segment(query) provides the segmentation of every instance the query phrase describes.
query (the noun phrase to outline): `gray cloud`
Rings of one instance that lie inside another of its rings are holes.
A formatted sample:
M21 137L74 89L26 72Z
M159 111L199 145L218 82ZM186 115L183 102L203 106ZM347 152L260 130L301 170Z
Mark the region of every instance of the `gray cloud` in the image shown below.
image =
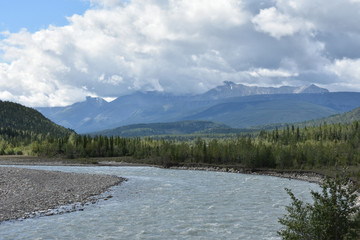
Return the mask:
M334 91L347 90L360 90L360 52L359 48L360 32L359 18L360 2L353 0L335 0L330 3L318 0L287 1L219 0L146 0L91 0L93 8L86 11L84 15L75 15L69 18L69 24L62 27L52 27L33 33L24 30L18 33L6 33L0 40L0 99L12 100L31 106L47 106L66 105L84 99L86 95L105 97L115 97L137 91L155 90L171 92L177 94L191 94L203 92L228 80L240 83L264 86L288 84L293 85L304 85L315 83Z

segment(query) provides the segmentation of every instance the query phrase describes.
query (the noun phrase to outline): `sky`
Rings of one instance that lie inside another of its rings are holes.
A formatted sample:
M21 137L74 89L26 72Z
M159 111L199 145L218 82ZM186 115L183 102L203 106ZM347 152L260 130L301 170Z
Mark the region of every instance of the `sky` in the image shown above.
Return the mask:
M88 96L111 99L138 91L160 91L175 94L198 94L220 85L226 80L251 86L303 86L315 84L333 91L360 91L360 0L166 0L0 0L0 99L17 102L31 107L50 106L64 106L84 100Z

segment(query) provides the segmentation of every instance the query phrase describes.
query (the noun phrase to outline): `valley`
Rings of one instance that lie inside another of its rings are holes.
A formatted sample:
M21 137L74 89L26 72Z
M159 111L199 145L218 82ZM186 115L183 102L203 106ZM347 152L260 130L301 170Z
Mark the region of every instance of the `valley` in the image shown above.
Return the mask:
M233 207L238 207L238 201L251 197L258 177L274 176L287 178L271 178L271 181L284 181L294 187L294 183L286 179L300 179L307 181L323 182L323 176L336 177L344 168L354 186L348 192L354 197L360 174L360 110L356 108L350 111L345 111L357 105L358 93L323 93L269 94L227 98L219 100L200 101L195 105L187 104L188 109L197 108L190 117L182 117L180 121L170 121L178 113L167 105L168 115L162 116L161 120L169 119L169 122L138 123L85 134L80 134L73 130L54 123L36 110L11 102L0 102L1 115L0 128L0 156L0 165L12 165L12 168L1 167L7 179L0 184L6 184L5 191L12 193L11 198L5 198L3 206L13 206L19 214L14 214L14 210L1 209L3 220L41 216L55 216L77 210L89 209L89 185L76 183L82 190L63 189L63 183L50 185L55 192L43 191L41 180L48 173L44 169L59 171L109 173L128 177L124 170L132 171L130 189L125 182L113 190L111 194L91 198L90 202L99 202L97 206L114 207L110 199L115 199L119 209L115 215L107 214L101 221L113 220L106 226L114 226L114 219L128 200L123 198L122 191L136 191L140 187L144 187L149 180L157 182L150 186L151 191L142 191L140 196L150 194L152 200L154 191L161 189L167 190L159 192L159 196L173 196L178 188L178 184L172 184L174 174L179 177L183 172L189 177L198 175L193 170L205 170L206 177L199 178L200 184L191 185L193 180L189 181L180 191L180 195L188 192L188 186L201 188L204 182L210 178L217 179L224 172L239 173L222 175L232 177L239 176L245 179L240 186L251 186L235 198ZM95 123L111 124L95 113L101 113L105 109L111 112L110 104L101 99L88 98L86 102L75 104L67 108L46 109L58 115L72 113L72 118L61 120L69 123L79 116L80 106L84 106L88 114L95 117L87 122L94 122L93 128L97 130ZM146 110L139 108L134 111L154 121L158 118L149 118L157 115L163 99L158 93L150 93L150 96L156 96L155 107ZM144 107L152 105L146 93L137 93L138 98L131 96L132 100L122 102L125 106ZM224 199L220 194L215 206L227 206L220 211L221 215L230 206L223 201L234 195L234 187L226 181L221 188L230 187L229 196ZM263 209L267 211L275 210L268 215L267 222L273 222L273 216L282 213L272 204ZM254 195L256 200L270 195L275 196L271 201L278 202L279 196L272 194L262 193ZM105 186L91 183L90 187L95 187L98 194L117 181ZM66 183L76 178L64 173L58 173L56 179L64 178ZM30 170L16 170L13 165L43 170L37 172ZM37 199L36 204L15 196L19 193L32 199ZM13 232L17 234L17 227L1 230L10 236ZM70 205L56 209L49 209L62 204L65 197ZM207 199L210 187L203 189L201 196ZM268 190L268 178L258 183ZM131 109L118 108L115 112L129 113ZM17 184L9 185L13 178L13 172L17 173L16 180ZM20 191L24 185L32 187L33 191ZM28 203L23 207L13 205L15 201ZM250 237L250 233L239 231L238 236ZM183 217L180 211L174 211L169 215ZM158 187L165 182L171 185L170 189ZM355 197L346 201L349 206L355 204ZM264 237L270 230L256 232ZM150 202L149 206L157 206L158 203ZM168 95L167 99L181 98ZM138 221L148 219L142 215ZM87 237L88 230L80 234ZM186 169L190 171L179 171L173 169ZM132 235L133 226L127 232ZM232 126L248 126L243 128L236 128ZM80 175L76 175L78 180L84 178ZM251 184L246 184L247 179L251 179ZM103 214L103 209L94 214ZM161 175L153 177L159 170ZM237 180L231 183L239 186ZM207 203L209 210L213 203ZM252 211L244 212L253 216ZM129 212L137 212L132 207ZM62 235L57 230L54 235ZM33 237L30 230L27 236ZM278 186L271 184L278 191ZM80 196L75 198L73 192ZM43 221L51 221L50 217ZM137 121L135 115L132 121ZM187 202L181 202L182 207ZM31 177L23 178L26 174ZM211 187L215 183L210 181ZM177 182L182 178L176 178Z
M141 93L120 97L112 102L88 97L86 101L66 107L40 109L53 117L68 117L57 121L71 123L78 119L80 130L92 122L92 127L86 128L85 134L55 124L35 110L8 102L1 102L7 113L2 116L0 152L4 155L24 154L41 157L67 159L82 159L79 163L97 163L99 158L114 158L114 161L125 161L137 164L149 164L167 167L174 166L212 166L233 167L243 169L275 169L279 170L290 169L315 171L322 168L332 168L336 166L354 166L354 174L360 154L360 149L356 143L360 137L359 123L360 119L358 104L360 97L360 93L330 92L312 85L302 90L311 88L311 93L301 93L288 87L266 89L266 92L259 92L261 88L248 87L245 96L224 97L221 93L235 90L234 95L244 95L244 85L227 83L200 96L189 97L168 95L161 93ZM30 112L30 117L19 120L17 111ZM120 120L130 117L126 114L132 115L130 125L118 125ZM177 109L163 108L164 104L178 105ZM185 117L184 112L188 112L192 109L193 115ZM293 93L277 93L289 88ZM51 123L52 128L46 128L45 122ZM80 121L79 118L89 118L88 122ZM89 131L101 128L106 129L99 131ZM163 115L158 112L161 108ZM137 112L137 116L130 112ZM111 128L112 124L117 127Z

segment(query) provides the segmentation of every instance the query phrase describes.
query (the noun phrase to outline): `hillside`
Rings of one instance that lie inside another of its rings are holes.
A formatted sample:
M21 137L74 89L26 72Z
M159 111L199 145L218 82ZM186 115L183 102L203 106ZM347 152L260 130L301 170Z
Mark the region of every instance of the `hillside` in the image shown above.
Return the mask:
M305 121L292 123L295 127L301 127L299 128L308 127L319 126L325 124L323 123L330 124L350 124L354 122L355 121L360 121L360 107L358 107L351 111L346 112L342 114L338 114L332 115L328 117L320 118L312 120ZM258 130L260 129L269 130L277 128L281 128L285 127L289 124L287 123L277 123L273 124L261 125L251 127L251 129Z
M301 122L287 122L287 119L291 119L295 118L302 119L302 115L311 114L315 116L327 111L318 107L309 106L305 103L298 103L289 101L291 102L283 102L283 104L275 104L271 102L267 102L267 105L260 102L258 106L254 105L241 106L234 104L236 106L229 106L230 110L236 112L236 108L247 108L249 113L243 116L239 115L236 121L241 122L243 118L245 123L248 119L253 118L252 123L262 122L262 113L269 117L271 112L275 110L270 107L275 106L279 108L289 109L289 105L293 107L293 111L288 111L283 114L276 116L272 116L271 119L267 119L267 121L276 121L277 118L281 120L285 123L278 123L265 125L251 126L250 128L246 129L233 128L225 124L202 120L194 121L190 120L184 121L164 123L134 124L106 130L90 134L93 135L131 137L156 136L162 136L197 134L236 134L260 130L261 129L272 129L285 127L290 124L301 127L309 126L307 127L318 126L325 123L330 124L335 124L339 123L343 124L350 123L354 121L360 121L360 107L343 114L338 114L325 118L320 118L313 120ZM225 115L221 117L223 122L230 122L234 120ZM221 114L226 110L226 106L219 105L218 108L222 109ZM268 109L267 111L259 109L259 107ZM217 107L213 107L213 111L216 111ZM306 113L312 109L313 113Z
M328 117L323 119L319 119L313 122L317 125L319 125L319 123L323 123L324 122L331 124L338 123L351 123L355 121L359 121L360 119L360 107L348 112L347 112L343 114L339 114Z
M67 134L71 134L73 131L60 126L52 122L48 119L44 117L41 113L34 109L26 107L16 103L4 101L0 101L0 128L2 132L14 131L31 134L39 134L57 136L62 136Z
M181 121L179 122L161 123L139 124L130 125L107 130L95 133L92 135L115 136L127 137L144 136L174 135L196 134L207 133L219 133L238 132L238 129L233 129L226 125L209 121Z
M355 121L359 121L360 119L360 107L357 108L351 111L341 114L332 115L332 116L325 118L317 119L312 121L308 121L297 123L298 126L318 126L325 123L330 124L349 124L354 122Z
M218 104L202 112L192 116L189 116L187 119L209 120L223 123L235 128L245 128L258 125L265 123L269 124L274 123L289 123L319 118L337 113L336 111L330 108L306 102L289 99L285 101L275 100L262 101L244 102L233 102Z

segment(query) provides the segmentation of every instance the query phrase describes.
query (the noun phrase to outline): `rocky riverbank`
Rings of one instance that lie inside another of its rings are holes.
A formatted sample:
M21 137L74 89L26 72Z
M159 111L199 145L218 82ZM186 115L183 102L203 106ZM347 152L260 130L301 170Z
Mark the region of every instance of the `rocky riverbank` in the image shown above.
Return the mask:
M190 170L211 171L223 172L236 173L247 174L258 175L262 175L278 177L290 179L300 180L315 183L321 183L325 177L322 175L317 173L311 172L289 171L278 171L262 170L258 170L254 171L243 169L228 168L216 167L187 167L181 166L183 167L171 167L171 169Z
M85 174L69 173L50 171L34 170L22 168L18 168L4 167L0 166L0 222L13 219L21 219L41 215L51 215L57 213L73 211L78 209L90 202L96 202L98 198L96 196L103 193L110 187L118 184L125 180L125 179L116 176ZM67 207L58 208L66 205Z

